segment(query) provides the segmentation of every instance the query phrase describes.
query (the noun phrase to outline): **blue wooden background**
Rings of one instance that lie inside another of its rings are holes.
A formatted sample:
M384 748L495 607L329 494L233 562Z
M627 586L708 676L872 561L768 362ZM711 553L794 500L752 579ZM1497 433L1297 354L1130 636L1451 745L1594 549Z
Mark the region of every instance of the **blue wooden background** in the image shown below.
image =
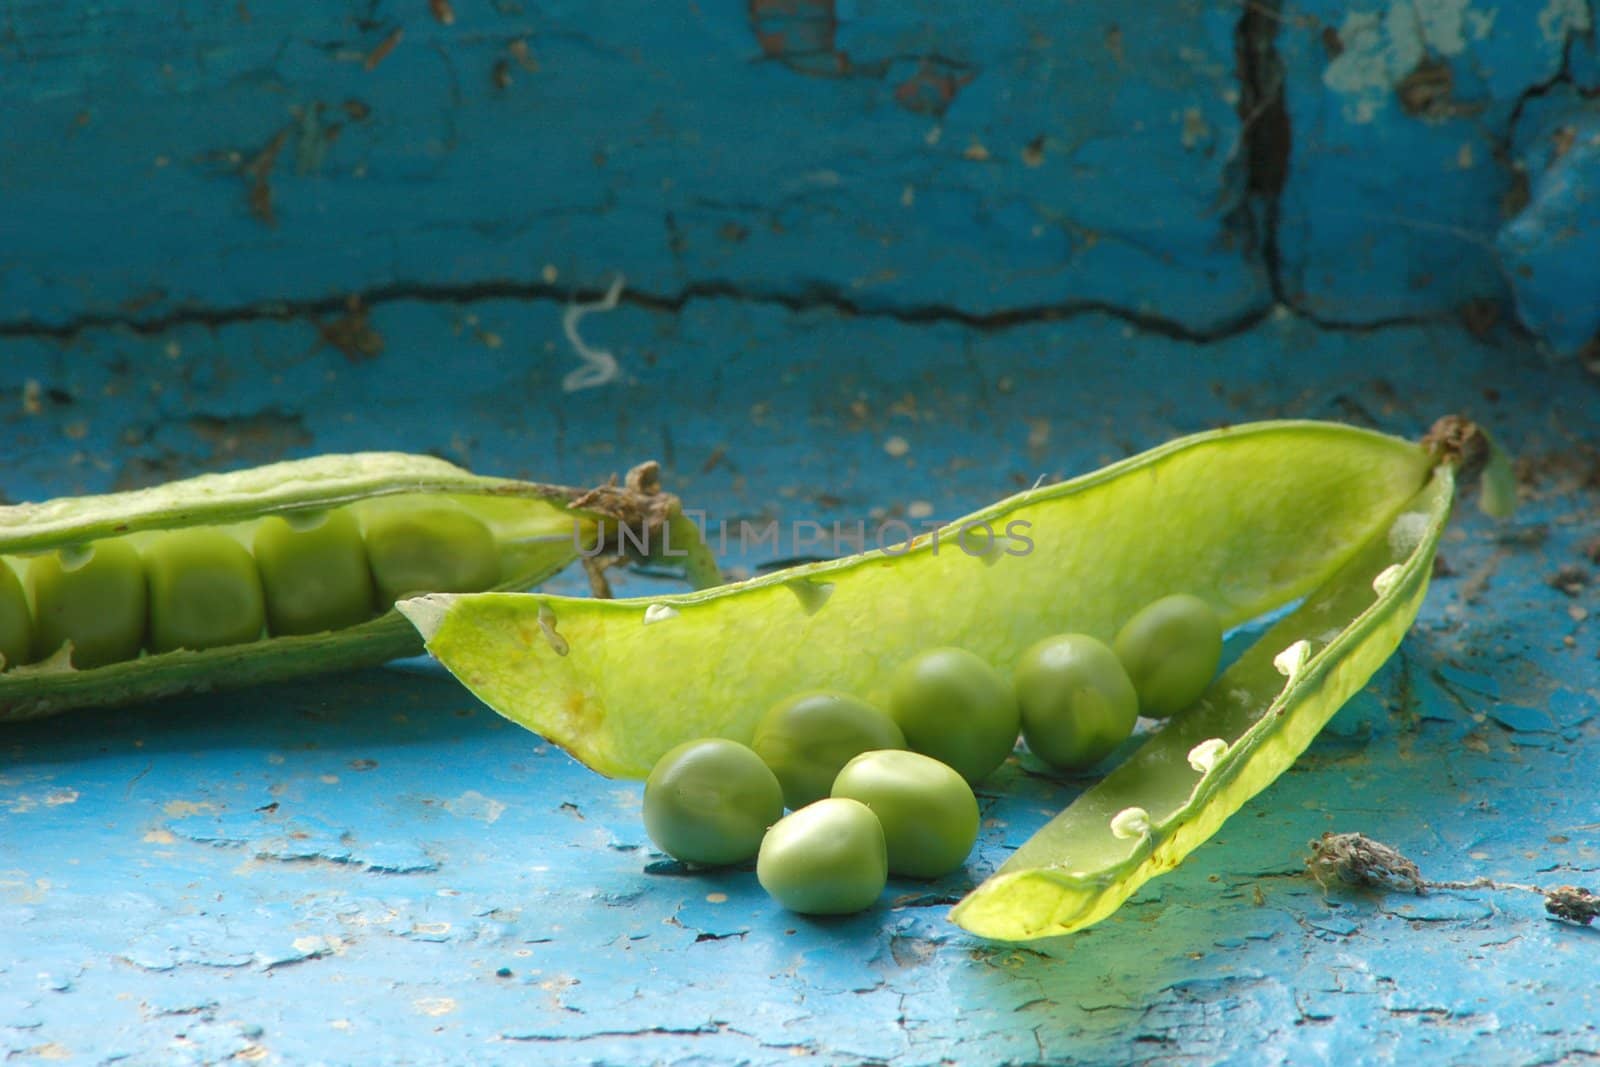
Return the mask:
M788 1062L1086 1061L1531 1062L1600 1054L1592 988L1596 932L1545 920L1536 897L1475 891L1388 898L1322 891L1300 871L1305 841L1327 829L1366 831L1407 851L1431 877L1581 884L1597 870L1595 581L1600 484L1593 335L1600 326L1600 67L1592 2L994 3L749 0L740 4L473 2L0 3L0 489L11 501L110 489L290 456L373 447L432 451L485 471L585 484L654 456L673 489L719 518L839 520L951 518L1038 479L1071 475L1190 430L1268 416L1334 418L1414 436L1450 410L1480 417L1519 454L1524 510L1501 526L1464 509L1442 549L1446 567L1402 651L1288 774L1183 866L1089 933L1024 949L974 941L943 920L947 905L1083 786L1010 765L985 793L985 835L969 871L931 886L895 883L880 909L844 922L803 921L772 909L748 872L688 878L660 865L638 823L638 784L602 780L488 712L425 660L327 680L68 717L0 731L0 1044L12 1062ZM582 357L563 330L564 311L621 277L621 306L582 319L582 337L619 363L608 385L564 392Z

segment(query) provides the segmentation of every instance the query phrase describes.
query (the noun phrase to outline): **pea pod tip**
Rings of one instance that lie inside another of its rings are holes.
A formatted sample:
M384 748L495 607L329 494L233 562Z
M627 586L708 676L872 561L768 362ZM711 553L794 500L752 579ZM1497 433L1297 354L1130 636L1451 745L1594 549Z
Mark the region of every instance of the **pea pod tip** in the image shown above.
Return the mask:
M417 630L425 642L430 641L438 631L450 609L458 598L459 594L435 593L408 598L396 602L395 607Z

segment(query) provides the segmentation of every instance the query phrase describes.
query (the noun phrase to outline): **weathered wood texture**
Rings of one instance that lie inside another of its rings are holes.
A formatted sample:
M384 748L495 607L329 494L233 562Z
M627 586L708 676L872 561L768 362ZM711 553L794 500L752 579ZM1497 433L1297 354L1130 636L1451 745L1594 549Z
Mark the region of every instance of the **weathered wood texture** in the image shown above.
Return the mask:
M832 0L715 0L706 4L452 0L451 4L270 1L66 4L8 0L0 24L0 194L6 210L0 268L0 320L62 324L92 316L150 319L185 311L213 314L360 292L497 285L529 293L603 287L622 272L632 288L670 302L695 289L774 292L788 298L979 316L1106 305L1206 332L1265 304L1269 291L1245 200L1234 49L1237 11L1196 0L1137 6L1106 0L1077 4L836 3Z
M1575 80L1594 87L1594 15L1584 0L1554 0L1498 5L1449 0L1299 0L1282 5L1274 44L1282 66L1293 148L1278 210L1277 249L1283 293L1291 304L1325 320L1361 324L1453 312L1476 301L1504 302L1508 287L1494 245L1497 230L1525 204L1526 180L1510 148L1524 106L1558 83Z

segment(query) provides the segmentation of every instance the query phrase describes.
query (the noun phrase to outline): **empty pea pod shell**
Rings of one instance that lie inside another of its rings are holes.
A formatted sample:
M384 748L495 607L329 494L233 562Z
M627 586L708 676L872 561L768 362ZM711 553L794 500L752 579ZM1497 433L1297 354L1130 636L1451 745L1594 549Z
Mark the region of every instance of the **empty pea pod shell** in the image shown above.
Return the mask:
M693 737L722 736L747 742L763 709L795 691L824 686L882 704L895 666L928 646L964 646L1006 672L1030 645L1049 634L1080 631L1107 641L1139 607L1178 590L1205 599L1230 627L1308 598L1212 687L1209 705L1176 717L1126 765L1084 796L955 909L955 921L987 937L1021 940L1068 932L1109 915L1144 880L1171 867L1288 766L1332 713L1390 654L1417 611L1452 494L1451 467L1416 443L1338 424L1268 421L1188 436L1067 482L1015 495L908 545L780 571L736 584L685 595L614 601L495 594L433 595L400 602L436 657L493 709L559 744L601 774L640 778L666 749ZM1311 657L1288 683L1271 664L1294 634L1313 640ZM1148 832L1118 838L1111 821L1129 807L1148 811ZM1203 775L1188 763L1191 750L1215 736L1227 744ZM986 538L956 536L980 523L996 533L996 548L979 552ZM1380 597L1373 576L1398 563L1402 570Z
M231 532L248 545L251 524L265 517L346 508L358 515L376 502L415 496L419 503L445 503L475 517L492 532L497 566L493 588L525 590L567 567L596 536L597 514L571 506L585 490L475 475L437 458L393 453L360 453L326 456L192 478L137 491L70 498L0 508L0 552L26 567L28 555L112 537L140 545L169 530L203 526ZM0 721L29 719L77 707L116 704L180 692L264 682L377 663L422 651L415 631L398 613L375 602L370 617L353 625L316 633L276 636L211 648L150 653L89 669L75 669L63 654L0 672Z

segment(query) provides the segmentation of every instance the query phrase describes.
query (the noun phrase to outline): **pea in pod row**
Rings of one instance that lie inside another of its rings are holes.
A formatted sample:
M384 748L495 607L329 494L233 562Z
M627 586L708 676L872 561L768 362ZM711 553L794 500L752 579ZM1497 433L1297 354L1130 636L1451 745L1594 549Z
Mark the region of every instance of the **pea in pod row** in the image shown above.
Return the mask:
M29 718L80 706L102 705L215 686L245 684L369 664L421 652L415 631L392 609L396 599L424 592L530 588L559 571L595 546L613 509L605 492L478 476L433 457L386 453L326 456L183 480L152 489L0 507L0 720ZM633 511L676 522L677 502L651 481L631 488Z
M722 736L747 743L762 711L791 693L818 687L846 692L881 706L895 666L929 646L960 645L1007 672L1029 645L1053 633L1082 632L1109 641L1121 621L1157 598L1183 591L1203 599L1230 627L1304 601L1215 683L1199 705L1175 717L1121 767L1083 795L954 910L955 921L989 938L1023 940L1068 932L1106 917L1146 879L1170 869L1290 764L1342 702L1390 655L1417 612L1452 498L1452 458L1403 440L1333 423L1277 422L1244 425L1181 439L1068 482L1021 493L904 546L786 570L702 593L608 602L551 596L429 595L399 604L427 639L427 648L491 708L558 743L590 767L609 775L644 777L663 752L694 737ZM1027 553L952 551L964 528L1008 529L1021 522L1033 547Z

